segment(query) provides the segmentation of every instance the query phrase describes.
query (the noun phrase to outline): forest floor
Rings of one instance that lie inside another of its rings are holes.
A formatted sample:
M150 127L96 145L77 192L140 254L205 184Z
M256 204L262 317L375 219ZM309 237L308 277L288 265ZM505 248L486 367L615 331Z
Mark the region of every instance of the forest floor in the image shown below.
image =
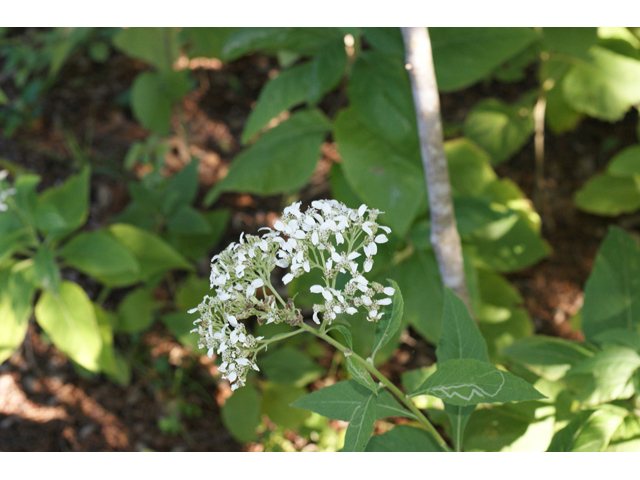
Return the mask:
M222 451L260 450L257 444L240 445L226 431L220 419L220 407L230 392L213 378L217 370L209 358L195 356L173 339L159 322L138 340L144 361L135 365L131 386L119 387L102 376L87 378L80 375L32 322L24 344L0 369L0 451L183 451L187 450ZM89 159L93 168L90 228L102 225L126 206L128 199L122 161L131 143L148 135L117 102L144 65L116 54L107 64L98 65L82 59L66 64L59 81L44 99L45 113L35 124L10 138L0 138L0 157L44 177L42 187L52 186L66 178L80 157ZM550 256L533 267L508 276L523 297L537 333L581 339L569 320L581 307L585 280L592 268L595 255L609 225L615 222L638 232L639 216L626 216L608 219L578 212L571 196L618 151L636 142L637 112L633 112L615 125L585 118L574 131L558 136L545 134L545 204L538 206L542 217L543 235L554 250ZM239 135L261 87L278 66L270 58L257 55L212 69L199 69L194 72L200 87L183 100L181 118L174 118L174 131L187 127L189 146L180 135L171 138L174 147L167 160L167 174L178 171L190 156L200 157L201 195L224 174L233 156L240 151ZM232 209L230 228L220 245L236 239L242 230L253 232L267 223L280 207L280 197L263 198L247 195L223 195L217 205ZM516 84L489 82L441 97L444 122L461 122L476 102L491 95L509 102L536 85L532 76ZM534 197L534 150L532 140L517 156L497 168L497 175L513 179L530 199ZM332 161L340 161L334 144L327 142L323 147L323 157L309 186L302 193L303 200L330 195L326 173ZM392 373L403 372L418 355L433 356L433 347L415 337L402 347L384 369ZM327 96L320 106L330 117L348 101L342 91ZM79 279L91 296L96 286ZM208 277L206 262L200 272Z

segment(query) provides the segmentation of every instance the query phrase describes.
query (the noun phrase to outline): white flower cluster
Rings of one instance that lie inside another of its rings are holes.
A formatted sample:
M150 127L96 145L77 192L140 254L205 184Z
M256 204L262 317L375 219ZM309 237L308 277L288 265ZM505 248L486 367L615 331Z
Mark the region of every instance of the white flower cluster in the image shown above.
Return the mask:
M16 193L16 188L7 188L5 189L3 180L8 176L8 170L0 171L0 212L8 211L8 206L6 203L7 198L12 195Z
M199 326L191 331L200 334L200 348L207 348L210 357L216 352L223 359L219 369L232 385L233 390L245 384L246 376L251 369L258 370L255 360L258 351L269 342L247 333L242 320L256 315L260 324L285 322L295 325L302 322L302 316L291 300L285 302L277 293L271 283L271 273L277 266L290 269L283 279L285 284L314 268L322 270L325 285L313 285L310 292L322 294L325 304L314 306L313 320L321 324L318 314L323 312L323 319L329 324L341 313L353 315L363 306L368 312L368 320L377 322L382 316L381 307L390 304L394 289L367 280L363 274L371 270L378 245L389 241L379 230L389 233L390 229L375 223L380 211L362 206L358 209L351 209L334 200L315 201L303 214L298 201L285 209L282 218L262 236L241 235L239 243L232 243L221 253L213 257L210 284L215 296L207 295L199 306L188 313L200 313L200 318L193 323ZM340 273L346 274L342 291L335 286ZM361 250L365 256L362 267L355 260L362 256ZM374 298L381 294L387 297Z
M377 217L381 212L375 209L369 209L363 204L356 211L335 200L321 200L312 202L311 206L304 213L300 211L300 203L295 203L285 209L282 220L276 222L274 226L277 231L287 236L288 240L275 238L282 246L277 253L278 259L277 266L290 267L290 272L282 278L285 284L316 267L323 271L325 285L315 285L311 287L311 293L320 293L325 299L324 305L314 305L313 320L319 324L318 313L324 312L323 318L329 323L340 313L355 314L360 306L364 306L368 311L368 321L377 321L383 316L380 307L392 303L390 298L374 299L375 294L393 295L394 289L390 287L385 288L375 282L370 284L363 274L372 270L374 256L378 250L378 244L386 243L388 239L385 233L390 233L390 228L376 224ZM336 289L336 280L339 272L351 276L343 290ZM360 250L364 251L365 257L362 269L355 260L361 256Z

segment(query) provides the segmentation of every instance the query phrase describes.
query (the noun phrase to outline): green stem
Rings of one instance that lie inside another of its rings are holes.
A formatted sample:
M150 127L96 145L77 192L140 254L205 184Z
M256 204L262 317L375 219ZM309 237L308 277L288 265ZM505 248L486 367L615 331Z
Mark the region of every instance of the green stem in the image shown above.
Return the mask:
M349 356L362 365L399 399L415 416L418 420L433 437L440 446L446 451L450 452L451 450L447 444L431 423L406 395L404 394L389 380L377 369L363 358L352 351ZM300 328L324 340L345 354L346 347L325 333L323 333L312 327L302 323Z
M259 351L258 352L264 348L265 349L270 344L277 341L283 340L287 338L291 337L303 332L304 330L299 329L294 331L278 335L277 335L262 342L260 346L257 351Z

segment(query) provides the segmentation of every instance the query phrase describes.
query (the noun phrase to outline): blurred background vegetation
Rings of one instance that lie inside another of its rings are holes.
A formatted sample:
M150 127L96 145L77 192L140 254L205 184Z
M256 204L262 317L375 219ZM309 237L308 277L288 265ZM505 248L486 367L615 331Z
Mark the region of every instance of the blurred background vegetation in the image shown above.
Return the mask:
M11 28L0 29L0 169L9 172L0 189L16 188L0 220L0 450L338 450L346 425L288 405L308 392L348 377L340 354L314 340L294 337L258 359L262 371L234 395L217 374L216 361L201 354L188 312L209 292L209 259L242 233L273 225L284 205L333 197L356 209L362 203L386 212L379 221L394 230L371 274L375 280L396 279L405 299L404 327L379 355L380 368L406 390L422 382L434 360L444 299L429 236L428 206L409 80L404 69L404 49L399 28ZM636 28L432 28L430 32L442 108L446 149L473 310L494 362L518 372L551 400L475 411L464 438L467 450L638 450L640 434L636 400L640 351L638 295L640 259L637 242L640 202L640 151L637 107L640 102L640 30ZM312 279L301 278L281 288L310 314ZM352 322L354 350L366 356L374 330L363 318ZM438 403L428 396L420 404L446 435L448 424ZM254 327L262 336L282 333L287 326ZM384 433L403 419L378 421L375 432Z

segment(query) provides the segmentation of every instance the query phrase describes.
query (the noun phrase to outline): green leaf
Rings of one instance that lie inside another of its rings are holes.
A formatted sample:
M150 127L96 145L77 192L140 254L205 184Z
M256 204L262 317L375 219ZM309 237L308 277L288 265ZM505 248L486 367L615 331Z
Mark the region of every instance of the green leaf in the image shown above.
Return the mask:
M606 449L606 451L624 452L636 452L640 451L640 418L633 414L629 414L624 419L624 420L612 436Z
M640 145L633 145L624 149L613 157L607 166L607 173L618 176L631 176L640 175Z
M539 37L531 28L508 27L492 28L481 27L463 28L429 28L432 47L435 71L439 90L443 92L458 90L471 85L487 76L497 67L512 57Z
M489 359L486 343L470 315L466 305L453 291L445 286L444 291L444 305L442 319L442 327L436 351L436 356L440 364L449 360L469 358L488 363ZM464 430L467 422L475 406L461 406L445 403L445 409L451 422L454 444L457 451L461 450Z
M490 165L490 158L485 151L481 149L473 142L468 139L462 138L445 142L444 146L448 164L452 188L454 195L477 197L484 194L490 184L494 183L497 177L493 169Z
M547 449L554 434L554 408L541 402L526 402L528 403L509 404L493 406L476 410L471 416L467 426L464 443L466 451L505 452L543 452Z
M496 324L508 321L521 310L518 306L522 304L523 299L517 290L502 276L488 269L482 268L477 268L478 281L480 301L474 310L475 316L480 323L492 323Z
M0 332L0 364L9 358L22 343L27 332L29 321L32 311L32 303L36 287L25 277L24 271L15 271L11 269L1 269L0 274Z
M107 312L97 305L93 304L98 326L102 339L102 349L100 355L99 362L100 370L107 374L113 380L123 386L129 385L131 378L131 368L126 359L116 352L113 346L113 337L112 324L113 326L112 314Z
M170 232L165 235L168 241L181 253L190 259L196 261L208 256L212 248L218 244L225 232L230 216L230 210L223 210L209 211L201 215L207 223L210 233L206 234L192 235L184 235L174 234Z
M153 297L150 289L142 287L132 291L122 300L117 309L118 317L118 321L117 330L121 332L130 333L140 332L148 328L154 320L154 312L157 307L157 303Z
M161 200L161 210L164 215L169 215L177 211L182 207L191 205L195 201L198 190L198 184L199 178L198 173L199 159L193 159L179 172L168 179L166 186L161 193L160 202ZM147 194L151 194L156 193L145 188L143 190Z
M521 102L512 105L506 104L496 99L486 99L481 101L474 107L466 118L464 124L464 135L474 141L491 155L493 166L501 163L516 154L529 140L534 131L533 110L532 105Z
M154 131L160 135L165 136L170 133L170 127L173 104L189 92L189 83L187 71L146 72L137 76L131 88L131 105L134 116L144 127Z
M256 389L253 385L248 384L243 387L235 391L226 401L221 410L221 417L224 425L236 440L243 443L257 440L256 430L260 423L260 418L261 402Z
M320 377L324 370L314 363L309 356L292 347L285 346L276 350L268 352L260 361L260 368L268 379L277 383L288 384L293 384L300 387L304 386Z
M405 57L404 43L400 29L396 27L363 27L363 34L368 43L376 50L393 54L401 58Z
M88 213L89 195L90 167L85 166L78 175L71 176L60 186L49 189L38 196L38 203L36 213L36 220L38 228L44 232L63 235L76 229L85 223Z
M353 346L352 337L351 333L347 327L343 325L336 325L335 323L329 328L331 329L326 331L330 332L328 331L335 331L333 330L340 332L344 338L345 343L348 348L352 350L353 350Z
M222 56L222 49L224 44L228 39L237 29L237 27L185 27L183 30L184 35L192 42L188 51L190 58L200 57L215 58L220 59Z
M612 329L610 330L606 330L596 335L593 339L596 343L605 344L622 345L631 348L640 354L640 333L626 329Z
M535 374L552 381L558 380L575 365L593 356L593 352L578 343L560 338L538 335L519 339L504 349L502 353L512 360L527 367Z
M425 252L417 251L388 274L396 279L403 294L404 302L404 321L413 326L420 335L434 343L438 341L442 325L442 312L444 301L442 284L436 260L432 251Z
M637 87L640 82L640 61L613 52L609 50L595 45L589 51L591 58L591 62L576 62L566 75L563 82L563 93L566 100L574 109L599 119L612 122L620 120L631 106L636 105L640 102L640 92Z
M45 290L40 297L35 308L35 316L39 324L59 349L81 366L93 372L99 371L99 361L103 345L102 337L99 330L94 308L92 303L82 288L73 282L62 281L57 295Z
M546 123L549 128L554 134L558 135L575 129L583 116L582 114L573 109L569 103L564 99L562 85L564 77L555 83L554 87L549 90L546 94L546 102L545 117Z
M342 381L330 386L315 391L295 401L291 405L295 407L309 410L329 418L348 422L353 417L354 413L359 406L363 405L373 392L352 379L346 381ZM379 419L396 416L401 416L409 418L414 418L413 414L402 407L387 390L380 390L377 397L377 414L375 418Z
M561 53L585 60L589 60L588 51L598 40L597 28L593 27L580 28L572 27L545 27L543 30L543 40L546 45Z
M57 293L60 282L60 272L53 253L51 249L45 245L41 245L33 258L33 274L36 285L43 289L51 291L53 293Z
M330 127L326 118L319 110L310 109L295 113L291 117L267 132L255 143L236 157L231 165L228 175L212 190L208 193L205 202L209 206L223 191L236 191L253 193L264 195L293 191L304 186L311 176L320 156L320 148Z
M343 41L341 39L329 49L324 50L310 61L295 66L282 72L276 77L268 81L261 91L257 102L247 120L241 139L243 145L248 142L271 120L284 111L305 102L314 103L320 100L323 94L336 86L344 71L346 60L346 55Z
M204 296L210 294L210 282L208 278L200 278L194 274L192 274L183 281L176 292L175 299L178 308L185 312L198 306L203 300ZM193 318L195 321L195 316Z
M190 333L195 328L193 322L195 317L187 312L173 312L161 316L160 319L181 344L190 348L196 355L199 351L198 345L199 339L197 332Z
M174 214L167 219L167 228L169 233L183 236L198 235L207 235L212 233L212 230L204 215L189 205L183 205L176 210Z
M366 387L371 391L375 393L377 392L377 388L375 383L371 375L365 367L358 362L354 361L351 356L346 356L346 367L352 378L360 384Z
M401 326L404 307L404 301L399 286L395 281L388 279L391 286L395 291L392 299L391 308L385 309L385 315L377 322L376 327L374 341L371 358L374 358L378 350L389 342Z
M319 52L338 39L342 39L346 32L340 28L333 28L271 27L251 27L249 28L242 28L233 33L224 46L222 52L223 60L230 61L259 50L269 53L275 53L280 50L284 50L304 55L312 55Z
M107 285L114 286L121 286L134 283L140 279L147 280L155 275L175 269L188 270L193 270L193 266L188 261L156 235L139 229L133 226L124 224L113 224L104 231L130 251L139 263L140 275L128 275L120 274L101 277L101 281Z
M272 422L281 427L294 430L302 426L303 422L310 416L310 413L290 406L291 403L307 393L306 388L267 382L262 385L262 400L261 413L267 415Z
M407 425L397 425L391 430L383 434L373 436L367 445L365 451L368 452L439 452L443 451L426 430Z
M585 410L576 414L569 424L555 434L547 451L552 452L593 452L602 451L607 447L612 436L623 421L626 411L611 405L607 405L597 410Z
M171 70L173 63L178 57L180 45L178 39L178 29L167 27L160 28L156 27L137 27L124 29L117 34L113 39L114 46L130 56L144 61L161 69L167 70Z
M449 404L463 406L481 403L501 403L515 401L537 400L545 397L527 382L507 372L502 371L490 364L473 359L466 358L450 360L439 364L437 369L411 396L426 394L438 397Z
M570 385L578 384L578 399L589 405L595 405L618 399L626 399L634 394L633 374L640 366L640 355L632 349L624 346L605 346L603 350L575 365L566 373L566 378Z
M365 203L386 213L384 223L388 224L399 238L404 237L415 217L425 209L427 196L423 172L418 155L417 161L396 150L378 134L366 127L352 109L344 109L338 115L334 124L334 133L342 159L341 166L348 184Z
M450 288L444 287L444 305L442 319L442 329L436 351L436 355L439 363L455 359L473 359L483 362L489 363L489 359L486 344L478 328L473 321L465 304Z
M640 321L640 247L634 238L617 227L612 227L600 248L595 260L592 272L586 283L584 305L581 311L582 319L582 329L588 342L593 340L598 334L607 330L621 328L637 332Z
M376 403L377 397L372 391L362 404L357 406L349 420L349 424L345 436L344 445L341 451L348 452L363 452L373 433L376 416Z
M606 173L592 177L575 195L574 200L577 207L586 212L599 215L610 216L617 216L624 213L630 213L634 212L640 208L640 189L638 183L633 177L622 176L616 176Z
M305 102L308 96L308 82L312 68L312 62L306 62L283 71L276 77L268 81L262 89L258 99L246 122L241 139L242 144L246 144L264 127L274 118L284 111Z
M411 89L411 84L404 65L404 59L377 51L362 52L356 60L349 80L348 89L351 108L361 122L374 132L393 144L397 144L403 151L417 152L419 148L415 110Z
M136 259L130 251L112 237L101 231L94 232L82 232L76 235L59 250L59 254L64 260L66 264L101 281L103 276L127 275L135 277L139 274L140 268Z

